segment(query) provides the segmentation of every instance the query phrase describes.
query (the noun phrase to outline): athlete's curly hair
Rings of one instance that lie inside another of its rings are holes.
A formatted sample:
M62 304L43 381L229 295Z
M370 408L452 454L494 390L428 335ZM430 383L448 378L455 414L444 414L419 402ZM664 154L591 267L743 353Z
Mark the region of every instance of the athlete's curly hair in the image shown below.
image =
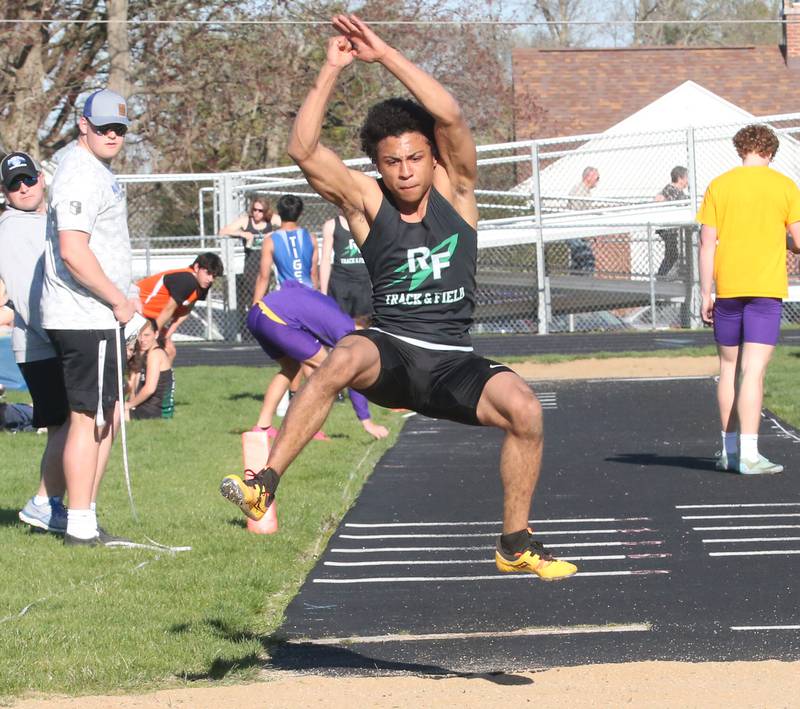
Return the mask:
M428 140L435 156L437 154L434 130L434 119L432 115L416 102L408 99L395 97L378 103L370 108L360 132L361 145L364 152L371 160L375 161L377 157L377 145L383 139L390 136L396 137L409 132L419 132Z
M767 158L774 158L779 146L779 141L777 136L773 130L768 126L763 124L750 124L739 130L735 135L733 139L733 143L740 158L744 158L749 153L756 153L762 157Z

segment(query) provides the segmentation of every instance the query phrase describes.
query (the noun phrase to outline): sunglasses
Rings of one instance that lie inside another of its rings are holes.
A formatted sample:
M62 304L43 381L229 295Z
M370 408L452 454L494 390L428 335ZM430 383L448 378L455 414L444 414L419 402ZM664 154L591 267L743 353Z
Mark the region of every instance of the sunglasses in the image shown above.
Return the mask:
M28 187L34 187L38 182L38 176L34 177L33 177L27 175L15 177L7 187L8 192L14 192L19 191L23 182Z
M251 207L251 211L254 212L264 213L265 211L264 209L260 208L253 207L252 209Z
M93 132L97 135L106 135L112 131L118 136L122 137L126 135L128 127L122 124L108 124L101 126L96 126L90 123Z

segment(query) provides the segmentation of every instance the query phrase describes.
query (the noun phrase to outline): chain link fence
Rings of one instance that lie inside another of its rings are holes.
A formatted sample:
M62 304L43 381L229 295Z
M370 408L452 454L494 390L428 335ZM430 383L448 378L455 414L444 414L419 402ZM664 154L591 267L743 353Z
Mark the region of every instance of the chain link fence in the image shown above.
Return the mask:
M730 139L742 124L632 134L616 132L478 147L480 177L476 192L479 208L478 294L473 333L514 333L699 327L698 228L693 219L709 180L740 164ZM246 213L255 196L274 207L281 194L295 194L305 201L300 223L319 239L324 222L336 216L337 210L313 191L295 166L221 175L125 176L136 277L188 265L204 250L220 254L227 274L215 283L206 302L198 304L177 335L189 339L247 339L244 317L252 297L254 276L239 239L217 237L220 228ZM794 178L800 175L800 114L758 119L775 127L782 141L773 167ZM800 271L797 256L787 254L791 293L783 311L786 322L800 322ZM350 167L374 174L370 161L347 161ZM675 168L687 179L675 186Z

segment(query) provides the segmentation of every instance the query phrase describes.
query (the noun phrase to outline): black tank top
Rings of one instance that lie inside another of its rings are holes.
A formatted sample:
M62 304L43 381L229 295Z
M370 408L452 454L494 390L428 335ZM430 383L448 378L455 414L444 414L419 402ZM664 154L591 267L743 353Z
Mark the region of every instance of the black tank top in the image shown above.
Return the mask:
M174 410L174 373L171 368L160 372L155 392L147 399L136 407L136 418L172 418ZM146 378L146 370L141 370L139 380L139 387L143 386Z
M251 233L254 235L251 245L247 250L259 248L262 246L264 238L270 228L270 224L268 221L263 229L258 229L253 222L252 217L248 216L248 221L247 225L243 231Z
M384 196L377 215L361 250L373 284L374 327L395 335L416 339L435 345L470 347L469 331L475 305L477 245L477 233L435 188L431 188L425 217L418 223L405 223L380 179Z
M370 277L361 252L353 240L351 232L341 224L340 218L336 216L333 237L333 252L332 275L336 281L359 282L369 281Z

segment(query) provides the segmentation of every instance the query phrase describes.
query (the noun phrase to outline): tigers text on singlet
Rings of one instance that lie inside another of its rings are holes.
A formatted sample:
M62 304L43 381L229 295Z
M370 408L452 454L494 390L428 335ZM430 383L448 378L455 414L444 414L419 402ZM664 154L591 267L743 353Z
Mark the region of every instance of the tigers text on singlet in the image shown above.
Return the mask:
M288 230L280 229L273 232L271 236L274 247L273 256L279 283L289 280L298 281L310 287L314 287L311 277L312 260L316 252L316 242L307 230L302 228Z
M475 306L477 246L477 231L467 223L435 188L431 188L425 217L419 222L405 223L380 179L384 197L361 251L373 284L374 327L394 335L409 338L444 347L468 347L470 343L469 331Z
M351 232L341 224L341 219L337 216L334 221L332 276L338 282L368 282L370 277L360 250L353 239Z

